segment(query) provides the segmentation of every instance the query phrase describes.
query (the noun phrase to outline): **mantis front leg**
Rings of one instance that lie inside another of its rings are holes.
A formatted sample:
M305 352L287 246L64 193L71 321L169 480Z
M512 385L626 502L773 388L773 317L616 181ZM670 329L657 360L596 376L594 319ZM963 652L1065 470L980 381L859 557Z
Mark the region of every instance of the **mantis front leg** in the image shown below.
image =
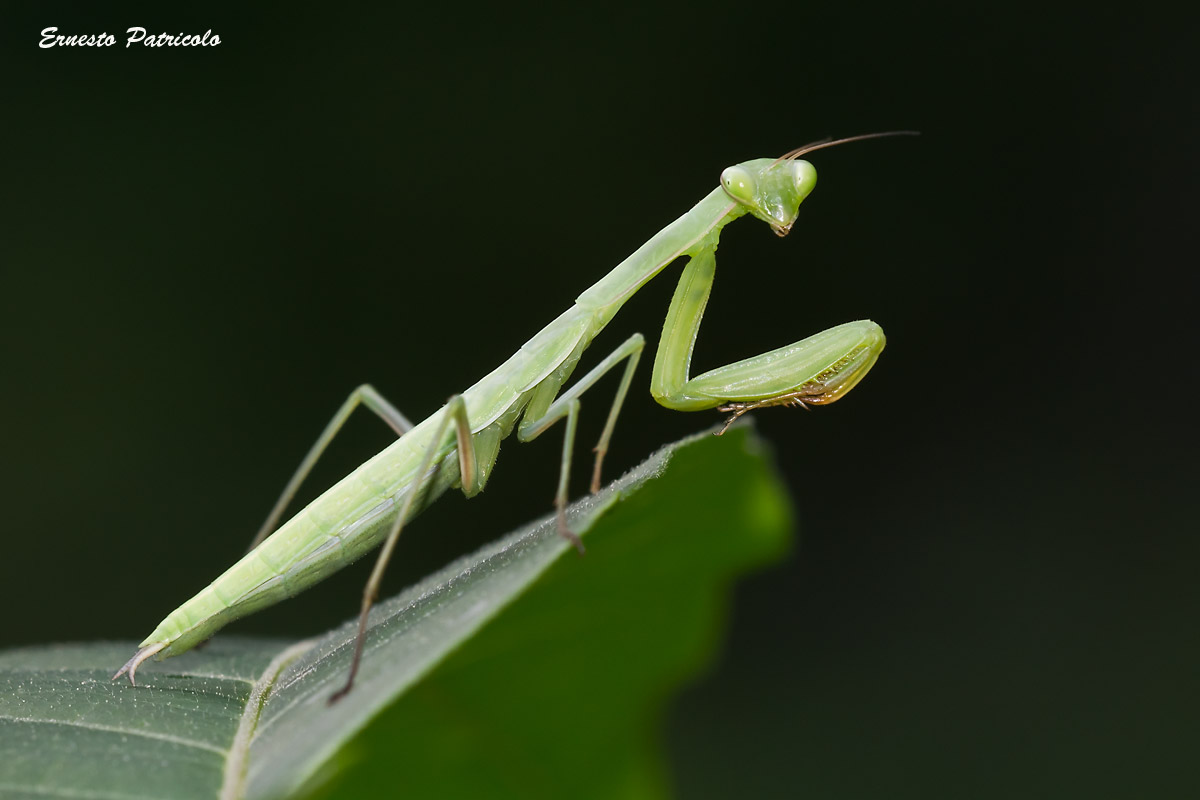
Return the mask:
M775 405L827 404L835 401L856 385L876 361L886 342L881 327L868 320L845 323L784 347L706 372L689 379L691 358L699 326L711 291L715 270L715 243L705 245L687 264L677 286L664 325L653 369L651 393L660 404L676 410L693 411L717 407L733 413L727 425L751 409Z

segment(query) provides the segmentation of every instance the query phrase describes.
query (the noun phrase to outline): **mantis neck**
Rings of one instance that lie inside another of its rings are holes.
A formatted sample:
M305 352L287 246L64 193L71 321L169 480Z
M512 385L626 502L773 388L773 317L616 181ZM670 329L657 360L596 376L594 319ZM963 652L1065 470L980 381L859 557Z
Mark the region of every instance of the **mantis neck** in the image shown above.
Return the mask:
M715 249L720 230L727 223L746 213L746 209L732 199L718 186L690 210L662 230L614 268L601 280L577 297L576 304L602 312L606 319L610 319L631 296L670 263L682 255L692 255L707 247Z

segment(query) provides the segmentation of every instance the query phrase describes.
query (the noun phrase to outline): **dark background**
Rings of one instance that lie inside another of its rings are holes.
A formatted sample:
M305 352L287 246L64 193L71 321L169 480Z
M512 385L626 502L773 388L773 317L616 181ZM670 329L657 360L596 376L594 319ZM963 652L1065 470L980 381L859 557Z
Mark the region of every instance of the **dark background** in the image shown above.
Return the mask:
M756 415L800 508L800 544L789 562L738 586L730 639L718 669L671 706L670 748L682 797L1190 797L1196 795L1197 613L1192 316L1197 122L1194 23L1138 6L1112 12L812 4L533 11L433 4L420 11L256 6L239 14L153 5L107 9L84 3L6 7L0 14L4 103L0 205L0 509L0 646L140 636L236 558L321 426L353 386L368 380L417 419L491 369L625 255L711 190L722 167L827 136L916 127L924 136L850 145L812 155L822 180L785 241L746 221L727 229L695 365L701 370L772 348L846 320L869 317L884 325L890 344L871 376L844 402L806 414L775 409ZM404 536L388 591L550 508L560 437L505 449L487 493L469 504L450 496ZM640 369L608 464L611 478L662 444L718 420L662 410L648 398L649 357ZM355 614L365 563L306 596L237 624L238 632L309 635ZM597 359L637 329L655 343L677 270L639 293L586 358ZM312 482L314 492L389 441L384 427L363 415ZM218 48L124 48L123 30L219 33ZM63 33L115 32L112 48L38 49L39 30L54 25ZM583 441L598 435L610 390L585 403Z

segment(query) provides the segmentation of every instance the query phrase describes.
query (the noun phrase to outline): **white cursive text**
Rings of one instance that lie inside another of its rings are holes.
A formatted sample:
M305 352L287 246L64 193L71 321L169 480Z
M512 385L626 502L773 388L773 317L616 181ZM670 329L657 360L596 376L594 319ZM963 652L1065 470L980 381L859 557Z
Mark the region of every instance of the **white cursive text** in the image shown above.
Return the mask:
M203 34L188 34L180 33L176 35L165 33L147 35L146 28L134 26L127 29L126 49L137 42L147 47L180 46L215 46L221 43L220 35L214 35L210 29ZM41 31L41 40L38 47L44 49L59 46L73 46L106 47L115 44L116 40L114 36L106 33L82 35L60 35L57 27L47 27Z

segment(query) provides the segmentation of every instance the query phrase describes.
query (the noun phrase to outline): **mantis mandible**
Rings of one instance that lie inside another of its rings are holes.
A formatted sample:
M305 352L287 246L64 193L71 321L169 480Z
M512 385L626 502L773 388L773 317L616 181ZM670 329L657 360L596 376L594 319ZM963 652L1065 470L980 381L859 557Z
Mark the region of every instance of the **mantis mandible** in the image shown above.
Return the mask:
M649 391L662 406L681 411L719 410L731 414L725 427L749 410L776 405L806 406L833 403L852 389L870 369L886 344L882 329L869 319L841 324L788 346L689 377L693 348L712 285L719 234L725 225L747 214L765 222L781 238L792 229L801 202L816 185L816 169L799 155L847 142L915 132L899 131L816 142L773 159L754 159L723 170L718 187L577 297L575 304L541 330L502 365L416 426L368 385L359 386L343 404L300 465L242 559L164 619L113 679L127 673L133 685L137 667L152 655L161 659L188 651L237 618L279 602L311 586L384 543L363 594L354 654L345 686L330 698L330 703L350 692L362 657L369 613L403 526L448 489L457 488L469 499L484 489L495 463L501 441L515 431L520 442L535 439L560 420L566 420L556 501L558 531L582 553L582 543L566 524L569 472L582 393L624 361L624 371L595 452L590 491L599 491L602 463L644 345L644 336L635 333L568 389L559 394L585 350L635 292L681 255L689 257L673 296L658 346ZM400 437L276 529L279 519L307 474L354 409L361 404L372 410Z

